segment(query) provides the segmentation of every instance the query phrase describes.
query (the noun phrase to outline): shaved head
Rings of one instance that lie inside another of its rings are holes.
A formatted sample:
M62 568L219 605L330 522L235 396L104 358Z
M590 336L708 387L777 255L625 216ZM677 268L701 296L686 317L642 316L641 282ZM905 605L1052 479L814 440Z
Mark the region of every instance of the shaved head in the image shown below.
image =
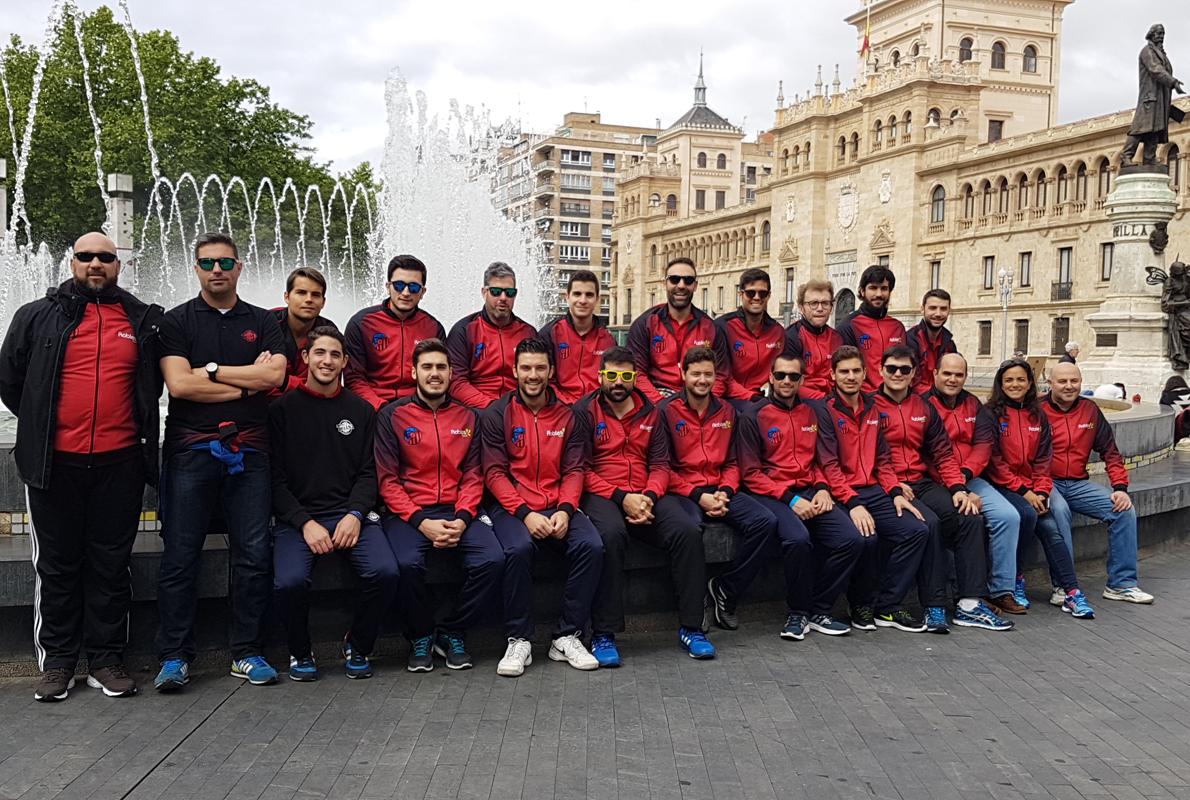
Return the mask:
M962 370L965 374L967 370L967 361L961 354L955 353L949 353L942 356L939 361L937 369L942 369L944 366L952 370Z
M1062 407L1069 407L1080 396L1082 389L1082 377L1081 372L1075 364L1067 363L1058 363L1050 372L1051 397Z
M81 288L94 292L100 292L116 285L121 265L118 259L116 245L108 236L101 232L88 232L77 239L74 244L71 265L72 277Z
M85 251L97 252L98 251L116 253L117 249L115 243L104 233L97 231L93 231L84 234L77 239L74 244L72 249L74 252Z

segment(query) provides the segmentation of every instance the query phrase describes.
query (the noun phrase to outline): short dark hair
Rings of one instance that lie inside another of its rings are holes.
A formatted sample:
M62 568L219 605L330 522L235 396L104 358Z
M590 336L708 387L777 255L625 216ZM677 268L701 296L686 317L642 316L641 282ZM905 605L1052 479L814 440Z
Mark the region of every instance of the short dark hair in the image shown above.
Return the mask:
M682 362L682 367L683 371L687 371L692 364L708 361L715 363L716 359L714 351L710 348L705 346L697 346L688 350L683 357Z
M905 345L892 345L883 352L881 362L882 367L886 364L889 359L908 360L916 368L918 365L918 358L915 352L909 347Z
M229 246L233 251L234 256L238 261L238 247L233 239L228 235L219 231L209 231L201 234L195 239L194 248L194 256L197 261L199 250L205 246L215 244L220 244Z
M591 270L578 270L571 275L566 284L566 290L568 294L572 289L574 284L578 282L585 282L594 284L597 296L600 292L600 283L598 278Z
M852 359L859 359L862 365L864 362L861 352L855 346L849 345L842 345L836 349L831 358L831 366L832 370L836 369L841 361Z
M415 345L412 352L412 365L416 367L421 356L428 353L440 353L449 357L448 351L444 343L439 339L434 337L419 341Z
M792 351L784 351L775 358L770 368L770 374L776 367L776 362L780 360L789 361L797 361L801 370L805 370L805 360L803 355Z
M950 293L945 290L939 288L929 289L923 296L922 303L923 307L931 297L947 302L949 304L952 302Z
M765 270L757 268L748 268L741 274L738 285L738 289L742 291L750 284L760 281L764 282L771 292L771 281L769 275Z
M412 255L402 254L394 257L389 261L387 271L387 279L391 281L394 271L398 269L402 269L419 272L421 276L421 280L423 284L427 281L427 272L425 264L419 259Z
M865 269L860 278L859 283L859 288L862 293L864 287L868 285L876 285L888 281L890 292L895 288L895 276L891 269L887 267L879 265L871 265Z
M666 266L665 273L666 275L672 267L678 265L688 265L697 272L697 269L695 263L691 258L684 256L679 256L669 261Z
M287 278L286 285L286 292L292 292L297 278L304 278L319 284L324 294L327 289L327 282L325 277L320 271L315 268L306 266L294 269Z
M543 354L547 356L547 360L552 364L553 363L552 350L546 342L535 336L531 336L519 342L514 351L514 365L519 362L519 357L523 354Z
M602 354L600 365L601 369L610 363L625 364L635 364L633 353L628 348L618 345L609 348Z
M302 350L309 352L317 339L327 337L331 338L337 341L346 353L345 336L340 330L333 326L329 325L323 325L315 328L311 331L306 340Z

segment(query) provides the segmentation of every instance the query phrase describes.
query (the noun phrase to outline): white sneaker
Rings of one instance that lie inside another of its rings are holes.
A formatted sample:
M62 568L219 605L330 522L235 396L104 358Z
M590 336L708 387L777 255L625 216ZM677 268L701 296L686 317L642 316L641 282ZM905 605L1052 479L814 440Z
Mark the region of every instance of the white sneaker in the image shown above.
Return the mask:
M573 667L580 670L596 670L599 666L599 662L586 648L575 634L553 639L548 655L551 660L560 661L566 661Z
M1138 587L1115 588L1111 587L1105 587L1103 594L1104 599L1123 601L1138 604L1152 604L1155 599L1153 595L1142 590Z
M524 673L525 667L532 664L531 644L528 640L521 638L509 638L505 654L498 664L497 671L498 675L509 677L519 677Z
M1054 606L1062 606L1065 602L1067 594L1065 590L1057 586L1053 586L1049 603Z

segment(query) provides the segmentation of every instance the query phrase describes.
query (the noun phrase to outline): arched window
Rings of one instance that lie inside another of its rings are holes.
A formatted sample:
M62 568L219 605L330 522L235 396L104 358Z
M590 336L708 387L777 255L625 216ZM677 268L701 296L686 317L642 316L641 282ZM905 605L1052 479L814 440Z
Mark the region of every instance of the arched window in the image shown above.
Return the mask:
M999 198L999 213L1006 214L1009 210L1009 183L1007 177L1001 177L998 188Z
M952 123L959 118L962 114L961 108L954 108L950 113L949 117Z
M677 208L677 199L675 194L669 194L666 199L666 206L667 212L676 212Z
M1040 209L1044 209L1048 201L1048 195L1047 176L1044 170L1039 170L1035 178L1036 184L1036 207Z
M992 45L991 68L994 69L1002 70L1006 69L1006 45L1002 42L997 41Z
M912 114L910 111L906 111L903 116L903 133L905 141L910 141L912 130Z
M769 252L771 247L771 227L769 222L765 221L762 226L761 243L761 252Z
M721 153L717 156L716 163L716 168L719 170L723 170L727 169L727 156Z
M894 115L889 118L887 125L887 129L888 139L890 144L895 144L897 138L898 126L898 118Z
M879 147L882 143L883 139L883 123L880 119L875 122L874 133L874 138L873 143L875 147Z
M915 42L911 49L911 56L915 57L919 56L920 52L920 44Z
M850 147L851 160L853 161L858 158L859 144L859 137L858 132L854 132L851 136Z
M1110 160L1106 157L1102 157L1099 162L1097 167L1098 175L1098 198L1105 198L1111 191L1112 186L1111 169Z
M945 216L945 211L946 195L944 187L940 185L933 190L931 197L931 206L930 219L931 223L940 223L944 222Z
M963 191L963 219L969 219L973 218L975 209L974 192L971 184L965 184Z
M800 146L794 148L792 159L793 170L796 171L800 170L801 158L801 151Z
M890 59L893 67L899 66L900 58L900 52L897 50L892 51Z
M1025 174L1021 174L1018 179L1017 186L1017 190L1018 210L1025 210L1028 206L1028 179Z
M1080 162L1076 170L1075 187L1075 200L1085 202L1087 198L1087 169L1085 164Z
M1038 70L1038 57L1037 48L1031 45L1027 45L1024 49L1023 54L1023 64L1022 68L1024 73L1036 73Z
M927 124L937 127L940 123L941 115L940 109L936 108L929 109L927 117Z
M840 162L844 161L846 157L847 140L845 136L840 136L838 140L838 158Z
M696 163L698 168L707 168L707 156L705 152L701 152L697 155L697 159Z
M782 167L784 172L789 172L790 168L790 153L788 149L784 149L782 153Z
M1177 192L1180 187L1180 155L1179 148L1175 145L1171 144L1168 148L1167 155L1167 160L1172 188Z
M981 187L981 192L983 200L982 205L982 214L986 216L991 213L993 207L992 202L993 193L990 181L985 180Z
M972 60L973 56L973 40L968 37L961 39L959 46L959 62L967 62Z
M1069 199L1068 194L1068 170L1063 164L1059 169L1055 180L1057 195L1057 203L1064 203Z
M810 165L811 143L810 141L807 141L804 146L803 153L804 162L807 167Z
M651 246L650 259L650 272L656 272L658 267L657 262L658 249L655 244Z
M661 204L661 197L658 193L654 193L650 195L649 205L653 208L659 208Z

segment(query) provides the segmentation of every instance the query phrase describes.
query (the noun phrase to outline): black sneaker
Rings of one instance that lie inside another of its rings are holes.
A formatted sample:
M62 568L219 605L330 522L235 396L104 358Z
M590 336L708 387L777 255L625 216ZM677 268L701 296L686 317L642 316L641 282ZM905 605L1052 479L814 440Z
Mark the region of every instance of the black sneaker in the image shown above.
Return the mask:
M877 627L893 628L903 631L917 633L926 631L927 627L923 620L902 609L896 609L890 612L882 613L875 616L874 623Z
M727 630L737 630L739 626L735 603L726 594L721 587L717 578L713 577L708 580L707 586L708 594L706 604L717 626Z
M412 640L406 669L410 672L427 672L432 671L434 665L433 660L433 636L429 635Z
M871 631L876 631L876 626L874 619L873 609L868 606L852 607L850 615L851 627L856 630Z
M34 699L41 702L56 702L66 699L70 689L75 686L74 670L66 668L53 668L45 670L35 690Z
M435 632L433 643L433 651L444 659L447 667L453 670L464 670L472 667L472 660L465 647L465 642L462 634L449 631L439 630Z

